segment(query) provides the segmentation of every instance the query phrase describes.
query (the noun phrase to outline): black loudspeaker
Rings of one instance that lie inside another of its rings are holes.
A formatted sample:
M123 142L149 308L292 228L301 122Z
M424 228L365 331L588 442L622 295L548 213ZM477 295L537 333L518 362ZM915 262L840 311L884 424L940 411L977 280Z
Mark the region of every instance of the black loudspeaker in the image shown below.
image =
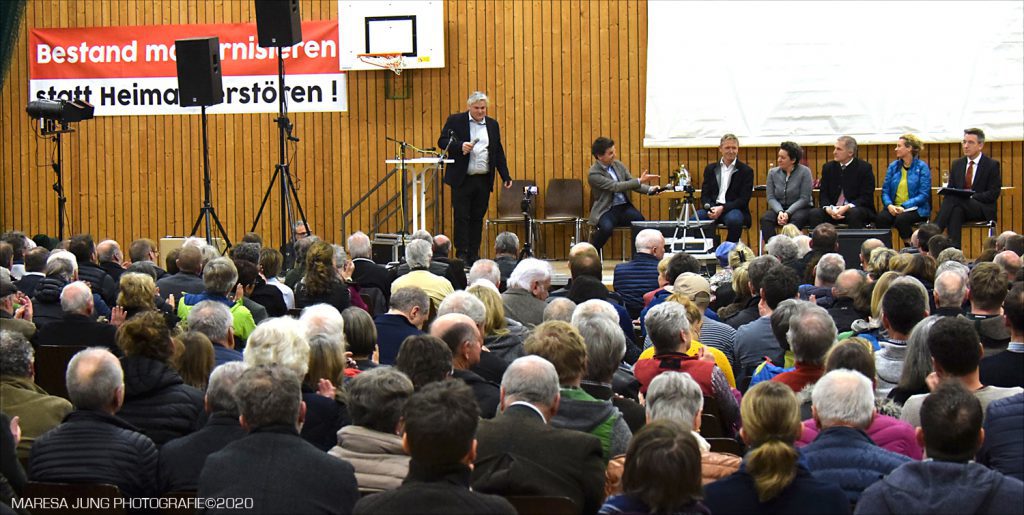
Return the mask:
M258 39L259 47L288 47L302 41L301 24L301 18L298 0L255 0L255 5Z
M179 103L181 107L198 106L210 106L222 103L224 99L220 58L219 53L219 38L215 37L176 40L175 44L177 63L177 72L179 92Z
M860 249L861 245L865 240L873 238L881 240L886 247L892 248L892 231L888 229L837 229L839 250L838 253L843 256L847 269L860 267Z

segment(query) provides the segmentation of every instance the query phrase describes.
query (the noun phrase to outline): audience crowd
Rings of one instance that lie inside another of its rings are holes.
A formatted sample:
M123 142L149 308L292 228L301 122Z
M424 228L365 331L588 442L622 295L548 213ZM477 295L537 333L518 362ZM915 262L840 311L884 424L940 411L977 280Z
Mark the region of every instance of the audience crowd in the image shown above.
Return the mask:
M62 242L12 231L0 237L0 410L3 416L0 512L32 512L31 483L113 484L125 498L158 498L166 494L248 500L253 511L265 513L1021 513L1024 508L1024 238L1009 231L989 240L981 254L969 260L936 226L891 217L910 244L897 252L877 240L864 240L858 260L840 256L836 226L821 222L805 235L780 215L761 256L739 241L723 242L710 265L684 253L667 253L660 231L639 231L635 256L606 275L599 250L587 242L571 247L567 282L543 259L518 259L519 238L508 232L496 236L493 259L452 259L450 239L420 231L411 238L400 263L375 264L367 235L359 231L337 246L310 234L302 222L282 255L251 232L225 253L194 237L160 261L155 242L141 238L126 246L82 233Z

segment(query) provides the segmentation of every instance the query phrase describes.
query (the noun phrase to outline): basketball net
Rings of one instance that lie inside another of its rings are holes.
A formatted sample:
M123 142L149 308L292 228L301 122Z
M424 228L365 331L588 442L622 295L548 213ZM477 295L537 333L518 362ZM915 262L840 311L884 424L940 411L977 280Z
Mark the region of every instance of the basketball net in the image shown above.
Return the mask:
M404 57L399 53L371 53L367 54L357 54L357 56L362 62L382 68L388 69L397 75L401 75L403 69L405 64Z

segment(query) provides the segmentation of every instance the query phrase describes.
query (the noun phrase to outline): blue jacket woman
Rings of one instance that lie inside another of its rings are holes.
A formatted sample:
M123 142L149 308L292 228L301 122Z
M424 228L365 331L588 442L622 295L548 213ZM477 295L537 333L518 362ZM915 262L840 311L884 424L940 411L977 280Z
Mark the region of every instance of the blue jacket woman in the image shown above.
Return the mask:
M898 159L889 164L883 184L881 195L883 209L877 215L875 221L878 228L889 228L895 226L904 242L908 244L913 231L914 224L928 220L931 206L931 175L929 166L918 157L923 143L913 134L905 134L899 138L895 151Z

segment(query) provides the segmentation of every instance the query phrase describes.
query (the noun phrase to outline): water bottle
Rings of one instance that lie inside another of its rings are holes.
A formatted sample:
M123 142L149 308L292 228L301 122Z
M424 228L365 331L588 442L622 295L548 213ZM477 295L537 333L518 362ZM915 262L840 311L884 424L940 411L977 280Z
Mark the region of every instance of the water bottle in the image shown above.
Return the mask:
M949 171L947 170L942 170L941 175L941 181L942 187L947 187L949 182Z
M683 187L690 186L690 175L685 164L685 163L680 165L678 185Z

